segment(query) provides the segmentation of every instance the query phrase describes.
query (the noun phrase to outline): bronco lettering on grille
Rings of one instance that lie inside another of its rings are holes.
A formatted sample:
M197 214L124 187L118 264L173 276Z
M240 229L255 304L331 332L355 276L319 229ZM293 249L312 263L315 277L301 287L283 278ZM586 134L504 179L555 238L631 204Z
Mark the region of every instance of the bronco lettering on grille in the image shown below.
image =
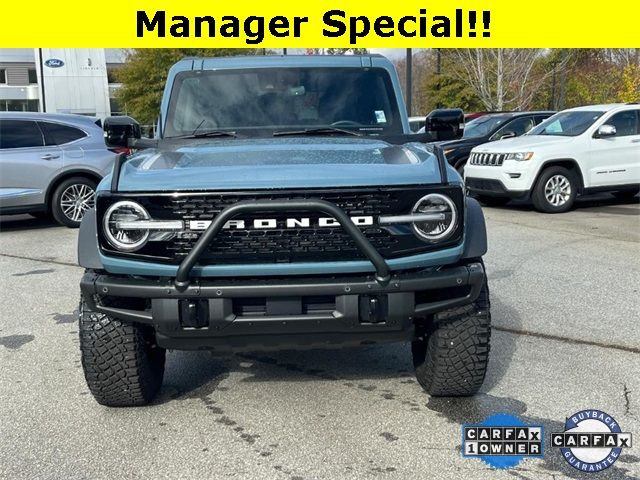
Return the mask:
M339 222L333 218L329 217L322 217L315 220L313 224L310 218L304 217L302 218L289 218L281 220L270 218L265 218L250 220L230 220L224 225L223 229L254 229L252 230L283 228L288 229L318 227L334 227L339 226ZM212 220L192 220L188 222L191 231L206 230L211 224ZM369 226L374 224L373 216L352 216L351 219L354 224L358 226Z

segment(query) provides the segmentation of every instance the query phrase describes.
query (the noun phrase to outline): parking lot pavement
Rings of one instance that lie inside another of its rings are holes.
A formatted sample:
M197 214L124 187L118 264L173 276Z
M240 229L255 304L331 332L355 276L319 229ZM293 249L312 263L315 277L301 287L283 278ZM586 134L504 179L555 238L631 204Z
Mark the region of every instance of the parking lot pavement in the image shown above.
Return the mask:
M581 201L575 211L558 216L541 215L525 205L486 210L491 249L485 260L489 273L495 328L488 376L481 394L469 399L430 399L414 381L408 345L370 346L355 350L263 353L218 357L205 353L170 353L161 397L150 407L133 409L107 409L96 404L88 393L79 363L76 310L81 269L75 265L75 231L26 217L2 217L0 225L0 478L324 478L587 478L562 460L560 453L547 446L544 460L525 460L514 471L491 471L480 461L460 457L460 424L478 422L491 413L508 412L519 415L526 423L544 424L547 433L561 431L565 417L584 408L597 408L613 415L624 430L640 436L640 295L640 206L637 201L622 205L605 196ZM640 477L640 448L636 445L597 478L623 479Z

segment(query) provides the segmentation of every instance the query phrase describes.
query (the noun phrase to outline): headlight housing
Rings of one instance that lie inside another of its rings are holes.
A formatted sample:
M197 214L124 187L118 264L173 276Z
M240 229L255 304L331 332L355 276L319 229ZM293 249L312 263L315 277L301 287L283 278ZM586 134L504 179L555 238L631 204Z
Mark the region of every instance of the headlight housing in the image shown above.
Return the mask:
M524 161L530 160L533 156L534 152L519 152L515 153L510 153L506 154L506 156L505 160L509 160Z
M103 219L103 228L106 239L112 246L121 251L128 252L136 251L145 245L149 238L149 229L126 229L120 228L123 222L128 222L145 221L151 219L148 213L142 206L135 202L131 201L119 201L110 206L106 212Z
M429 242L436 242L441 241L449 237L455 231L458 214L456 207L453 201L448 197L444 195L436 193L432 193L424 196L415 204L412 210L412 215L426 214L430 214L436 217L432 220L420 221L416 221L412 223L413 229L417 236L423 240Z

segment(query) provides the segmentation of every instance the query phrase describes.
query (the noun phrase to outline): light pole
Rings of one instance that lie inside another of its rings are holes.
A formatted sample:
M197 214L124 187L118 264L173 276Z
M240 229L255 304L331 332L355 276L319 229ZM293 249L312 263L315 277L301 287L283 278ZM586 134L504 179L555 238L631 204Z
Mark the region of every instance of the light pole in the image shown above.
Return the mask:
M410 117L412 113L412 49L407 47L406 52L406 102L407 112Z

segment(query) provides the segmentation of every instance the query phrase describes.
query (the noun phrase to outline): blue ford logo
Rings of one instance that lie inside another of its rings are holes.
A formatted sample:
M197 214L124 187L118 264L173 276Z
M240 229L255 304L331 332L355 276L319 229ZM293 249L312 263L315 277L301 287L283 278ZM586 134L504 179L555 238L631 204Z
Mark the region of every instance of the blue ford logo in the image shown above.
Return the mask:
M44 63L47 67L54 68L58 68L64 66L64 62L59 59L53 58L45 61Z

